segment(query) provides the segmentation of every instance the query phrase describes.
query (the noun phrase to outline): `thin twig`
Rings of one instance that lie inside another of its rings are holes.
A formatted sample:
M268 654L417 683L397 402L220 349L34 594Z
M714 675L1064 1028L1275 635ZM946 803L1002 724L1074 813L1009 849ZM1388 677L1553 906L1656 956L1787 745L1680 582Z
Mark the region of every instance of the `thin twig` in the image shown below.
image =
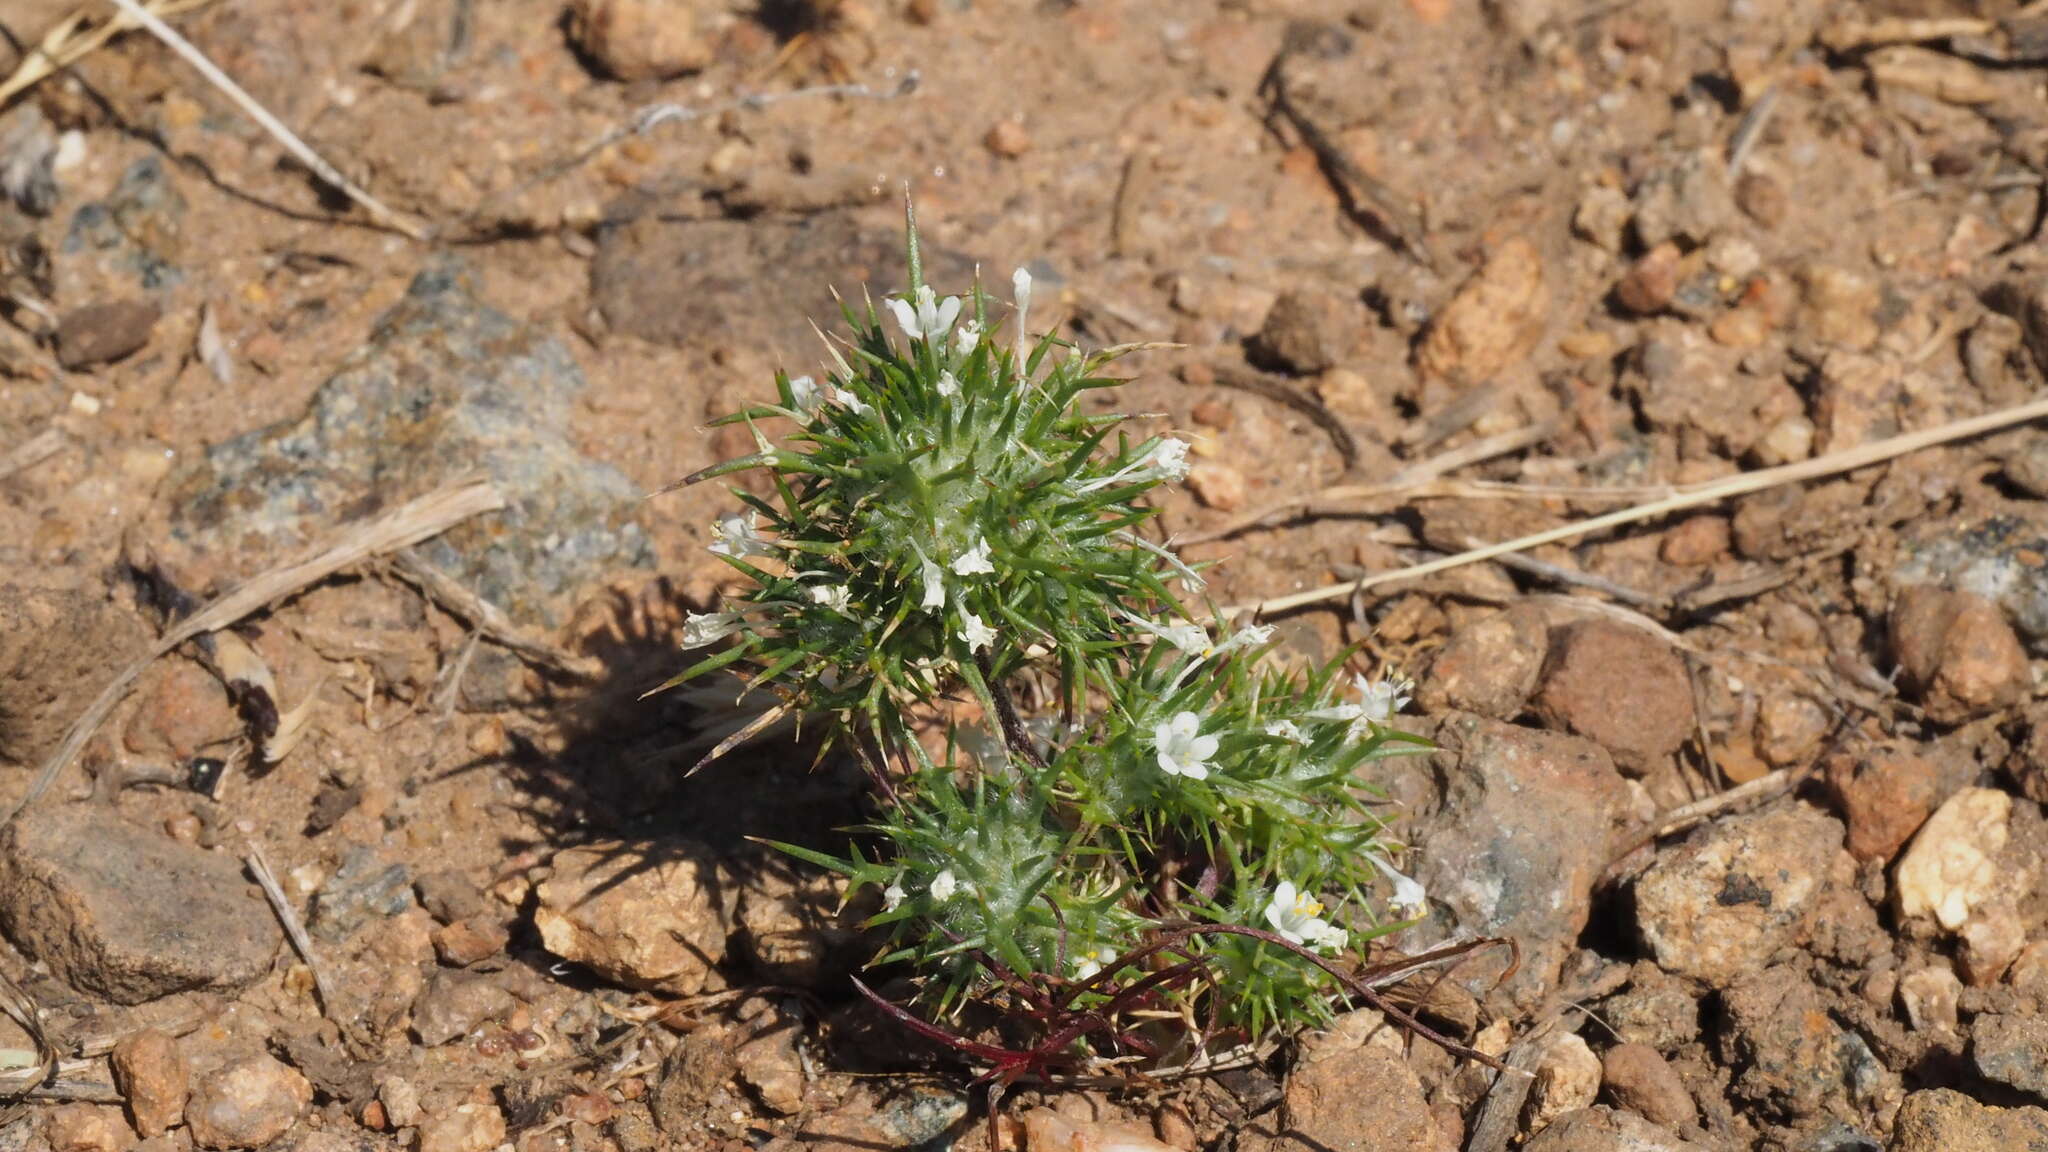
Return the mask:
M518 626L500 609L421 557L416 550L408 548L396 554L390 569L442 609L470 624L481 636L552 671L583 680L594 679L600 669L596 661L579 658Z
M55 428L49 428L0 455L0 480L32 467L60 451L68 441L61 431Z
M345 177L164 20L134 0L111 0L122 12L176 53L326 184L367 210L374 221L418 241L426 238L423 227L397 213Z
M1781 486L1829 476L1883 462L1916 451L1991 432L2048 416L2048 397L2003 410L1837 452L1822 457L1677 489L1670 497L1411 566L1254 603L1227 606L1218 614L1227 619L1248 613L1263 615L1349 597L1360 590L1400 580L1413 579L1562 541Z
M1449 481L1441 479L1445 473L1528 447L1545 440L1555 428L1548 423L1528 426L1486 438L1414 463L1381 483L1333 485L1304 496L1293 497L1258 508L1215 527L1177 537L1180 544L1189 544L1227 537L1250 528L1276 526L1280 517L1295 513L1304 519L1331 514L1365 514L1370 509L1332 508L1332 504L1382 503L1424 498L1451 497L1526 499L1623 500L1668 494L1671 488L1535 485L1480 481Z
M74 722L57 750L44 762L27 794L0 822L0 829L38 800L101 725L142 673L157 659L196 637L218 630L359 562L422 542L471 517L505 508L504 497L486 480L468 480L445 486L377 517L348 526L298 560L270 570L234 588L170 628L149 651L122 670Z
M295 950L310 970L323 1014L334 1020L336 1011L336 1000L333 987L324 967L317 957L301 920L288 901L260 848L251 843L244 861L271 905L275 915Z

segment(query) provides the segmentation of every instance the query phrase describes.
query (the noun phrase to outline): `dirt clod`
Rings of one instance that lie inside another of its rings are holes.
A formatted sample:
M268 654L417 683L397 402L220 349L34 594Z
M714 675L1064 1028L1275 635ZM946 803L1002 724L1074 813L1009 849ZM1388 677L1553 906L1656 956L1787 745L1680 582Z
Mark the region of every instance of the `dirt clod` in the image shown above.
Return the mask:
M712 61L711 45L700 29L700 14L710 7L696 0L579 0L571 6L571 31L578 45L611 75L622 80L663 79L701 69Z
M1448 302L1425 333L1417 353L1416 364L1423 376L1474 385L1492 379L1527 353L1541 336L1549 320L1550 303L1542 258L1534 243L1518 235L1502 242Z
M57 347L59 360L66 369L78 370L119 360L140 350L147 344L160 315L159 305L149 300L120 300L78 308L63 315L57 324Z

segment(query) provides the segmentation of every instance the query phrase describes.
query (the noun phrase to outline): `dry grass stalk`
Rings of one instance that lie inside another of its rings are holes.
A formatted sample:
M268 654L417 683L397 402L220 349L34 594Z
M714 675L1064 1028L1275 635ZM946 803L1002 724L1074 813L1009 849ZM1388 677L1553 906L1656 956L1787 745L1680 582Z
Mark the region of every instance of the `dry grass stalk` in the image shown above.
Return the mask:
M391 570L444 610L466 622L484 638L554 672L581 679L593 679L598 671L598 662L576 656L559 647L520 628L503 611L430 564L409 549L396 554Z
M1577 522L1433 560L1264 601L1226 607L1218 614L1227 619L1247 614L1265 615L1341 599L1378 585L1425 576L1552 543L1556 543L1765 490L1834 475L1894 459L1913 452L2048 417L2048 397L2033 402L1852 448L1809 460L1674 489L1669 496Z
M122 13L181 57L318 178L366 210L374 221L418 241L427 237L424 228L399 214L350 181L315 151L164 20L136 0L110 0Z
M336 1001L331 981L316 956L312 944L300 919L290 904L261 850L252 843L244 862L268 900L281 926L293 947L310 970L323 1013L333 1019Z
M108 43L115 35L140 27L126 12L117 12L108 18L92 21L88 19L97 4L83 4L47 31L35 47L31 48L12 74L0 86L0 109L4 109L14 98L49 76L68 67ZM155 0L146 7L157 16L172 16L200 8L213 0Z
M27 1096L51 1077L57 1066L57 1053L42 1025L39 1005L2 973L0 973L0 1013L10 1017L26 1031L34 1048L30 1056L32 1062L16 1068L0 1063L0 1099L17 1099Z
M55 428L49 428L10 450L0 455L0 480L32 467L60 451L67 441L63 433Z
M431 538L468 518L505 507L504 497L486 480L469 480L445 486L377 517L348 526L298 560L270 570L234 588L171 628L149 651L122 670L73 723L60 747L45 761L24 799L0 821L2 828L41 797L65 766L76 756L151 663L194 638L232 625L242 618L372 557L386 555Z

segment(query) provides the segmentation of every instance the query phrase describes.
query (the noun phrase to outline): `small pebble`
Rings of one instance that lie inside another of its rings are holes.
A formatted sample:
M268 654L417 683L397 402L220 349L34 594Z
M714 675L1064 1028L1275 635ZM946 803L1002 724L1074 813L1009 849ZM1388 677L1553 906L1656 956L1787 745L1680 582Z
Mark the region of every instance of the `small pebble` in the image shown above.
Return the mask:
M1187 477L1187 486L1204 506L1221 511L1234 511L1244 506L1246 495L1246 480L1238 470L1221 462L1207 461L1195 466Z
M991 126L984 138L984 144L990 152L1000 157L1015 159L1030 150L1032 142L1028 133L1020 122L1012 119L1003 119Z

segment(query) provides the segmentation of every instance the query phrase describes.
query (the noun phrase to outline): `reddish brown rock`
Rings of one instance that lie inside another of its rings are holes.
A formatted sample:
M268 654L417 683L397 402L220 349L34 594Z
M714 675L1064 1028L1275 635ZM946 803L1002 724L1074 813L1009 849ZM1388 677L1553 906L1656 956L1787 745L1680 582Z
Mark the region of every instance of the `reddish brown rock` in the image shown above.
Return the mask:
M1460 709L1498 720L1511 720L1522 712L1536 685L1549 645L1548 621L1539 608L1520 606L1481 618L1458 629L1436 654L1417 692L1418 704L1426 714Z
M1929 717L1939 723L1955 724L2019 703L2031 689L2032 678L2025 651L1998 606L1977 596L1921 584L1901 590L1888 618L1903 688L1923 705Z
M1587 737L1607 748L1623 772L1645 775L1674 753L1694 731L1694 707L1690 680L1682 660L1668 646L1640 629L1602 619L1572 624L1554 637L1534 702L1534 711L1547 726Z
M1638 315L1648 315L1661 311L1669 306L1677 291L1681 256L1677 245L1668 242L1657 245L1634 263L1616 286L1616 299L1625 309Z
M1324 372L1347 357L1363 330L1363 306L1325 291L1288 290L1278 297L1247 349L1253 359L1274 368L1303 375Z
M460 967L467 967L495 955L505 947L510 936L505 927L484 916L456 921L435 929L432 935L434 949L442 963Z
M1608 1050L1602 1058L1603 1086L1614 1102L1656 1124L1679 1127L1691 1124L1697 1115L1694 1102L1678 1074L1656 1049L1644 1044L1625 1043Z
M711 42L699 29L699 11L704 7L693 0L576 0L570 11L570 31L580 47L609 74L621 80L663 79L703 68L712 61Z
M1945 797L1942 771L1933 761L1916 753L1912 744L1896 742L1833 758L1824 770L1827 792L1847 828L1846 848L1860 860L1890 860L1903 847Z
M65 368L75 370L117 361L138 351L146 345L161 313L156 302L140 299L115 301L84 306L67 312L59 319L56 335L59 361Z
M1731 540L1731 529L1727 517L1709 514L1688 518L1668 531L1660 545L1659 555L1666 563L1684 567L1695 567L1713 563L1728 552Z
M1417 368L1426 376L1461 383L1479 383L1492 378L1527 355L1541 337L1549 317L1550 304L1542 260L1534 244L1517 235L1501 243L1434 318L1417 351Z
M123 1038L111 1052L111 1066L116 1086L123 1094L133 1126L144 1137L154 1137L182 1123L190 1079L189 1070L172 1036L155 1029L146 1029Z

